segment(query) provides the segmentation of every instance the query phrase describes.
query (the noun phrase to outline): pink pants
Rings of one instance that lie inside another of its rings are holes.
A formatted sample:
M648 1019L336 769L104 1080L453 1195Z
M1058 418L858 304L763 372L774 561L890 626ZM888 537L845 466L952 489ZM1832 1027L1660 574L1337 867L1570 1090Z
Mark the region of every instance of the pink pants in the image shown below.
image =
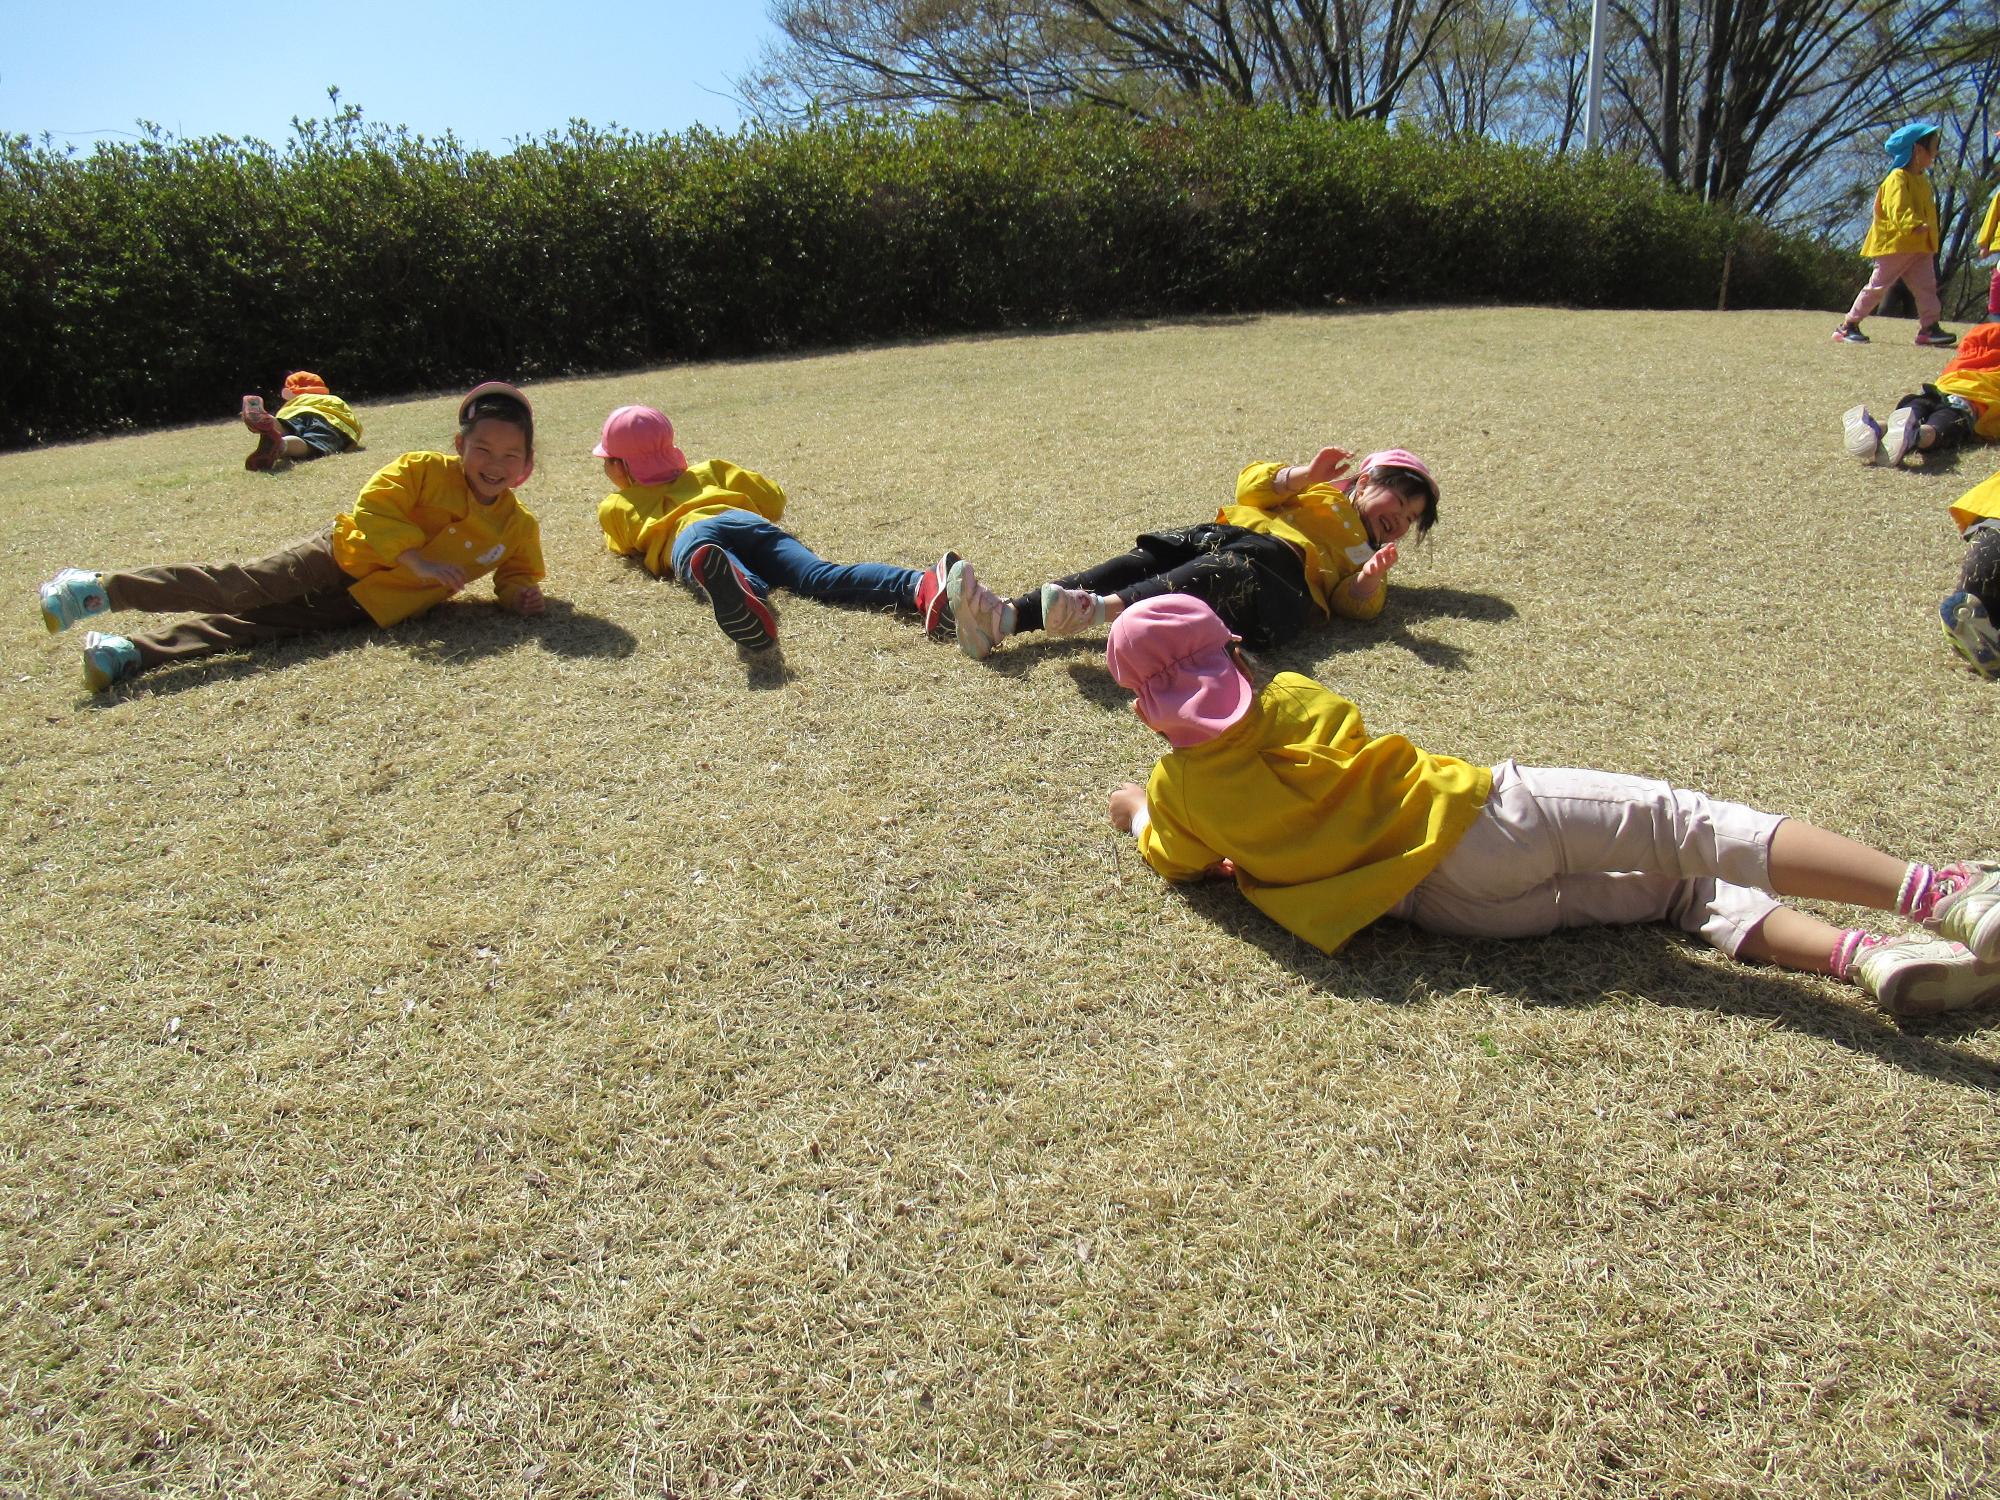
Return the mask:
M1915 300L1919 325L1924 328L1939 323L1941 306L1937 288L1935 259L1930 251L1887 255L1874 259L1871 278L1858 294L1847 316L1847 322L1858 323L1875 310L1889 290L1900 280L1908 285Z
M2000 319L2000 266L1996 266L1989 287L1988 313L1991 318Z
M1493 790L1479 818L1437 868L1388 913L1434 932L1471 937L1537 936L1565 927L1669 921L1731 955L1779 903L1768 893L1770 841L1782 818L1649 779L1583 770L1520 767L1511 760L1494 767Z

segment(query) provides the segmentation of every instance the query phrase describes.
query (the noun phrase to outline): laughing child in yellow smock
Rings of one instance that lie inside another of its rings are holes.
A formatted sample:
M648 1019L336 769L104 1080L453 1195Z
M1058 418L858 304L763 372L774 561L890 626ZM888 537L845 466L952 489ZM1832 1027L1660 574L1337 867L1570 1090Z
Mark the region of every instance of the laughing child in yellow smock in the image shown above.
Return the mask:
M306 541L250 563L169 565L109 573L67 568L39 588L45 626L54 632L107 610L128 609L156 613L205 612L166 630L129 637L88 632L84 645L84 678L95 691L160 665L267 640L368 623L387 627L422 613L481 577L492 575L499 601L518 616L538 614L545 605L537 582L545 576L537 522L512 493L533 469L533 416L526 397L512 386L493 381L472 390L460 404L455 453L409 452L382 469L363 488L353 508Z

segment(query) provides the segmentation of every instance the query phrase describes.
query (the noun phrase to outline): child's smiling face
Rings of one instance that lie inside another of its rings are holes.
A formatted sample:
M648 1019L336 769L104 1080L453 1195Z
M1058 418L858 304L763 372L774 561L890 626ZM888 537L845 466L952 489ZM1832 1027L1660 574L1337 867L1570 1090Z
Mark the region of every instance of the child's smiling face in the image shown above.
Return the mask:
M1419 525L1427 506L1422 496L1407 498L1389 485L1371 477L1357 486L1353 502L1373 545L1379 547L1398 541Z
M528 441L525 432L516 424L501 418L488 417L481 420L455 440L457 451L463 461L465 477L476 498L483 503L493 503L504 491L521 483L528 470Z

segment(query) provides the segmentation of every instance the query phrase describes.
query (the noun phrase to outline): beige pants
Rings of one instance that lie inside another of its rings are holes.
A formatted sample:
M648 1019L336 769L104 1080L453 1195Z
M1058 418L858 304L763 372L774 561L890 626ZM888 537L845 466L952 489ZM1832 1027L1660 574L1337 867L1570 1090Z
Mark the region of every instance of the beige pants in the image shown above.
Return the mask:
M1540 935L1565 927L1668 921L1732 955L1778 903L1769 893L1769 842L1781 818L1650 779L1584 770L1521 767L1509 760L1494 768L1493 790L1479 818L1435 870L1389 913L1435 932L1460 936L1505 937Z

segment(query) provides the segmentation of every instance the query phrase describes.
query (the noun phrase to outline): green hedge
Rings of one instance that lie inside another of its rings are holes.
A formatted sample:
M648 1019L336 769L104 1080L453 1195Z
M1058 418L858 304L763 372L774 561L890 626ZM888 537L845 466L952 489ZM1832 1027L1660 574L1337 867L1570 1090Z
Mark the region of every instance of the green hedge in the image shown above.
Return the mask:
M1731 306L1836 306L1852 290L1853 257L1699 205L1634 166L1261 111L1214 110L1175 124L1137 123L1090 111L1026 117L845 119L779 131L642 137L581 124L498 156L363 123L353 111L300 125L289 144L160 136L75 157L13 136L0 149L0 446L220 414L291 367L313 367L352 397L689 358L1088 319L1363 303L1497 300L1630 307L1715 307L1726 248Z

